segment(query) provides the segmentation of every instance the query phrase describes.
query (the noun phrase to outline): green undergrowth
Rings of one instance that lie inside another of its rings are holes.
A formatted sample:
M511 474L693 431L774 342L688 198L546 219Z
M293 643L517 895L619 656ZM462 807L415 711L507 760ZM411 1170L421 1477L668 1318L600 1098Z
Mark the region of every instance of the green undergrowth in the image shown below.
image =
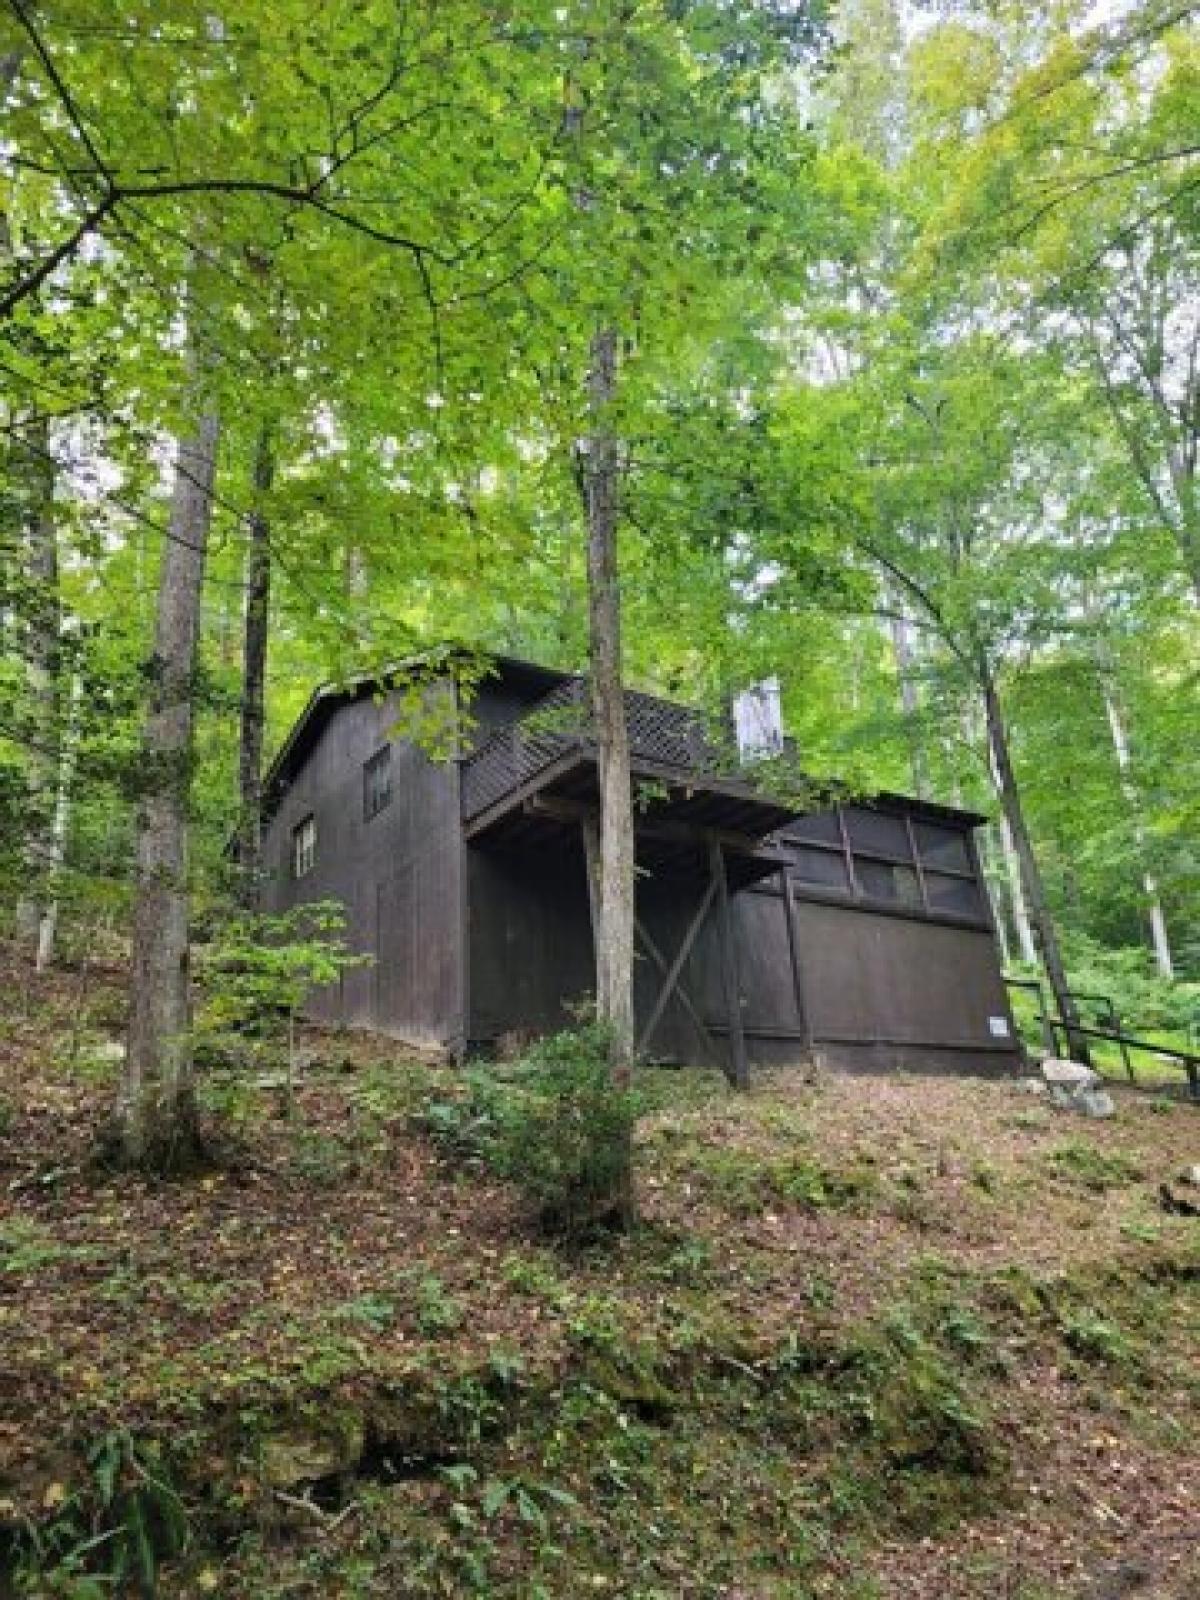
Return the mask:
M354 1571L383 1595L402 1577L409 1595L568 1593L572 1573L618 1593L666 1593L686 1558L706 1595L758 1569L797 1582L828 1551L822 1525L830 1516L862 1531L903 1518L953 1517L1003 1484L1004 1461L988 1440L987 1404L974 1378L901 1312L845 1344L794 1340L770 1350L755 1348L752 1329L689 1329L649 1339L630 1326L617 1306L591 1303L575 1309L563 1361L553 1372L530 1372L514 1354L473 1372L414 1374L409 1384L355 1395L335 1388L273 1412L245 1404L181 1441L128 1440L105 1478L96 1466L106 1445L87 1447L61 1496L51 1494L45 1518L9 1533L9 1560L18 1592L89 1595L91 1582L146 1584L158 1573L171 1592L203 1591L213 1564L232 1544L239 1552L237 1593L275 1595L280 1562L342 1582ZM324 1551L306 1549L304 1538L354 1504L353 1538ZM315 1491L313 1513L293 1504ZM273 1491L280 1473L287 1497Z
M695 1183L714 1201L737 1216L757 1213L774 1206L792 1205L813 1210L850 1208L867 1205L879 1186L878 1174L870 1163L863 1161L840 1167L798 1152L767 1155L729 1148L691 1153L688 1170Z
M1107 1151L1083 1139L1071 1139L1054 1146L1049 1155L1050 1167L1057 1177L1100 1193L1136 1182L1144 1177L1142 1166L1120 1151Z
M738 1097L718 1077L647 1069L632 1102L608 1094L599 1039L574 1039L499 1072L354 1057L346 1040L301 1078L291 1107L271 1083L209 1083L238 1161L186 1184L162 1185L83 1172L74 1135L28 1156L52 1121L17 1105L0 1239L0 1340L12 1356L0 1429L0 1594L92 1600L101 1595L228 1596L232 1600L454 1596L730 1597L859 1600L893 1591L872 1576L889 1552L937 1551L1010 1507L1027 1513L1050 1427L1188 1457L1200 1415L1192 1329L1200 1323L1200 1249L1193 1224L1158 1207L1157 1182L1173 1178L1191 1145L1190 1109L1142 1107L1095 1129L994 1088L937 1086L938 1120L919 1085L868 1091L767 1076ZM594 1228L595 1204L610 1192L612 1137L632 1142L642 1218L629 1235ZM555 1194L582 1175L597 1178L578 1216L564 1216Z
M428 1100L414 1120L449 1164L476 1164L515 1184L524 1193L540 1226L551 1234L578 1242L625 1220L631 1214L631 1140L640 1106L639 1096L614 1084L609 1059L609 1034L599 1024L587 1023L535 1042L520 1060L468 1073L452 1094Z
M840 1568L847 1550L886 1537L929 1535L1008 1500L1012 1483L1008 1386L1019 1367L1046 1355L1065 1365L1082 1389L1103 1377L1107 1405L1151 1427L1156 1397L1200 1402L1196 1374L1168 1337L1182 1304L1200 1312L1195 1252L1157 1250L1141 1267L1041 1277L1009 1270L971 1276L932 1256L919 1262L904 1293L864 1322L835 1330L813 1321L768 1344L754 1318L738 1320L678 1301L654 1324L619 1294L580 1294L551 1251L509 1256L497 1273L509 1292L560 1308L563 1338L553 1361L534 1367L517 1349L493 1349L485 1361L439 1360L427 1350L404 1376L367 1378L361 1343L355 1361L279 1376L248 1362L218 1406L197 1392L188 1425L138 1437L117 1426L81 1444L42 1496L40 1513L7 1524L3 1554L13 1593L86 1599L116 1592L278 1597L321 1582L332 1595L559 1595L586 1591L666 1597L687 1573L688 1593L714 1596L755 1580L781 1596L854 1591L811 1587ZM347 1328L381 1336L398 1314L393 1300L365 1297L339 1308ZM457 1323L438 1285L420 1279L409 1287L432 1341Z

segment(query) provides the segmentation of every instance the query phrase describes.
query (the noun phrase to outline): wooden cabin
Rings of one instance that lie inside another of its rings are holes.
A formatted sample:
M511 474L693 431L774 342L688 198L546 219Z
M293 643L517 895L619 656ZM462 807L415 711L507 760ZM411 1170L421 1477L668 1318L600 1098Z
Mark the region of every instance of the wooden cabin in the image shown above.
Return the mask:
M751 1065L820 1057L841 1068L1004 1071L1020 1058L973 834L978 815L897 795L798 807L739 769L704 717L682 705L630 691L627 703L636 802L637 912L636 1006L640 1049L649 1057L719 1065L743 1082ZM463 1054L563 1026L593 989L593 937L587 861L597 808L596 761L581 678L506 657L466 696L450 672L414 687L411 669L315 694L273 764L266 787L264 908L277 912L311 900L336 899L346 906L348 944L374 958L312 997L312 1015Z

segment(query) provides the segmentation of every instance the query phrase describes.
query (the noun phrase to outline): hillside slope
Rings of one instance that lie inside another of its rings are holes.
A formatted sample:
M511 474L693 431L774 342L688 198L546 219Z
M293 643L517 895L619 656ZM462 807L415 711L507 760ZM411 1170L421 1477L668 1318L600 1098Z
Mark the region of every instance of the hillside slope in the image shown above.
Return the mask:
M810 1081L781 1072L737 1097L715 1078L651 1071L637 1138L641 1227L634 1237L570 1255L537 1238L516 1195L474 1168L448 1165L420 1133L415 1113L455 1093L456 1075L363 1040L315 1036L294 1122L283 1117L275 1091L225 1077L205 1089L226 1136L222 1163L189 1184L161 1185L96 1173L88 1159L113 1072L97 1042L120 1027L119 974L35 980L5 956L0 1068L0 1571L19 1593L96 1595L89 1572L133 1594L154 1570L159 1594L246 1597L443 1595L693 1597L1178 1597L1199 1593L1200 1222L1161 1210L1157 1185L1200 1158L1200 1117L1191 1107L1121 1092L1115 1121L1087 1124L1007 1085L934 1079Z

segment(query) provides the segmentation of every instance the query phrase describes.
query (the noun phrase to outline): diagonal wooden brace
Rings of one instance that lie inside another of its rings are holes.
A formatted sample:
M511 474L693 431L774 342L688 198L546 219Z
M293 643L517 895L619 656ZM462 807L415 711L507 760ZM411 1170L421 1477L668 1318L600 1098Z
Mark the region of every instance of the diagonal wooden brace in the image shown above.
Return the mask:
M704 1047L718 1067L724 1067L719 1049L687 991L679 980L678 972L672 981L670 968L662 952L640 919L635 917L635 930L644 947L664 978L664 988L661 1000L649 1022L643 1030L638 1043L638 1054L644 1053L671 992L665 985L673 981L679 1002L693 1024Z
M663 984L650 1016L638 1042L638 1053L644 1050L660 1020L672 993L676 988L681 972L716 895L717 885L715 880L710 880L703 897L688 927L674 960L664 974Z

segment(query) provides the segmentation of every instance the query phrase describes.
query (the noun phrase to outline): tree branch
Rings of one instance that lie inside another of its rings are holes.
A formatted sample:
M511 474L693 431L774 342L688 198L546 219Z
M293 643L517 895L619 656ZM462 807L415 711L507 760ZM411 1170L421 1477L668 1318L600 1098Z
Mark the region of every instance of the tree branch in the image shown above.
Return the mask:
M65 81L59 72L31 16L24 0L10 0L10 4L22 28L28 37L64 111L83 145L98 174L107 180L109 176L108 166L91 137L84 120Z

